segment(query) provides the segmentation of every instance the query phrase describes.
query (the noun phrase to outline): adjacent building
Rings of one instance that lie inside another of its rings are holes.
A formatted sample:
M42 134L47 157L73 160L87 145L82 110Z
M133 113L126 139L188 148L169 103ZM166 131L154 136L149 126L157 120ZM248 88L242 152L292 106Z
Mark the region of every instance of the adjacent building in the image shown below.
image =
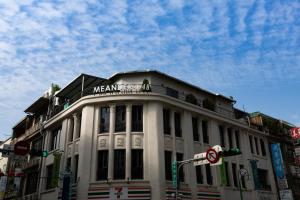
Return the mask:
M26 199L63 199L67 195L74 199L174 199L175 190L172 185L172 162L189 159L215 145L219 145L225 149L240 148L242 155L224 158L222 167L208 164L196 166L187 163L179 172L178 178L180 182L179 195L184 199L240 199L239 184L241 184L243 199L278 199L278 192L272 166L272 162L268 144L271 133L261 129L251 121L251 115L240 110L234 108L234 100L219 94L215 94L158 71L134 71L132 72L118 73L106 79L84 74L80 75L59 91L42 97L26 109L27 116L13 128L14 132L13 141L26 140L31 143L32 148L46 150L50 153L46 158L30 156L20 164L13 164L14 168L21 167L26 175L21 179L24 186L19 195ZM244 176L240 176L240 169L247 172Z

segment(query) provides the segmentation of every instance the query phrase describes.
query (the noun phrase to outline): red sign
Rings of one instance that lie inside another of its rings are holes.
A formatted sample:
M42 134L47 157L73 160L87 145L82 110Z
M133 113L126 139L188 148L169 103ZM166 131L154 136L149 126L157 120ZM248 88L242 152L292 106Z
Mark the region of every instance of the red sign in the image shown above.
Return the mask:
M15 155L19 155L23 156L27 154L29 152L30 148L30 146L28 142L24 141L21 141L17 142L14 146L14 153Z
M292 128L291 131L291 135L293 139L297 139L300 138L300 128L298 127L296 128Z
M211 148L207 150L206 155L206 159L212 164L217 163L219 159L219 155L216 151L215 149Z

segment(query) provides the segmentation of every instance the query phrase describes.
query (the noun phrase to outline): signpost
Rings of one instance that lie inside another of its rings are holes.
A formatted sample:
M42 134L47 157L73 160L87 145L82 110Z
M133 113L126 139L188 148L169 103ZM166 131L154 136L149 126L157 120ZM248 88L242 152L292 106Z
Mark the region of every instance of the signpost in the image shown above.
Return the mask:
M219 159L219 155L216 151L215 149L211 148L207 150L206 154L206 158L209 162L209 163L213 164L217 163Z
M27 154L29 152L30 148L30 146L28 142L24 141L21 141L17 142L14 146L14 153L15 155L19 155L23 156Z

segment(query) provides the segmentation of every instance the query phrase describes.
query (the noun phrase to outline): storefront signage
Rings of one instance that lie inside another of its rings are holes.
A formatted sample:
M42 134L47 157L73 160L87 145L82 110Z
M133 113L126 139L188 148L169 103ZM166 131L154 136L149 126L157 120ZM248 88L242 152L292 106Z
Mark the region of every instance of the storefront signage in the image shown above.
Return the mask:
M124 93L143 92L151 92L151 85L147 79L144 79L143 83L141 84L115 84L99 85L94 87L93 90L93 94L112 93Z
M283 165L282 156L280 146L280 144L276 143L277 144L272 144L271 147L272 157L274 169L275 169L275 173L278 178L284 178L284 174Z
M291 131L291 135L293 139L299 139L300 137L300 128L298 127L296 128L292 128Z

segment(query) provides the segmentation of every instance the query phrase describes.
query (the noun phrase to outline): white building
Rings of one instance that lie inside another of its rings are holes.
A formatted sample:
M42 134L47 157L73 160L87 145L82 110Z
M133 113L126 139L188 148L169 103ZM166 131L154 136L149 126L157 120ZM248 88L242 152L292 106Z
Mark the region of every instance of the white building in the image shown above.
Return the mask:
M239 177L238 172L240 168L245 168L250 175L242 179L243 195L244 199L277 199L277 194L266 137L263 132L248 126L247 120L243 118L237 119L237 111L233 106L235 101L221 95L217 95L157 71L133 71L135 72L119 73L107 79L103 79L86 75L81 75L55 95L60 98L55 101L51 115L44 125L45 142L44 149L49 151L49 156L43 159L41 177L39 187L39 198L53 200L61 196L62 178L71 171L73 179L73 196L80 200L91 199L171 199L174 192L172 187L171 162L176 159L180 160L193 158L194 154L204 152L210 147L218 144L227 149L237 147L241 149L242 155L225 158L225 170L227 178L222 184L220 166L203 165L196 167L191 164L185 165L180 176L181 183L179 192L184 199L240 199L240 194L238 188Z
M2 173L6 172L8 159L8 156L6 156L1 153L0 162L0 168L1 172L4 172ZM0 149L4 149L5 144L6 145L10 145L11 141L11 137L9 137L9 138L2 142L1 141Z

